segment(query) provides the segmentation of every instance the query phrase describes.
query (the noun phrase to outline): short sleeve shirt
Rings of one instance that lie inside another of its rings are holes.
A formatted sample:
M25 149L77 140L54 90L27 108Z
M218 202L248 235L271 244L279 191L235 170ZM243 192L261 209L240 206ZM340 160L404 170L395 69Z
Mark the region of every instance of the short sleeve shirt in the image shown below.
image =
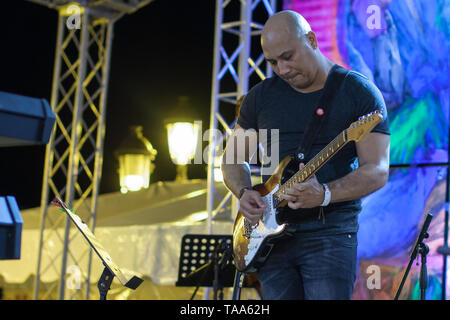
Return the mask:
M259 83L250 90L242 103L237 122L244 129L254 129L258 131L266 128L268 140L260 141L265 153L271 153L277 143L278 149L278 157L280 161L289 155L293 155L301 143L304 134L314 112L316 112L323 89L309 93L302 93L295 90L278 76L274 76ZM307 161L320 151L339 134L359 118L374 111L379 110L383 116L383 120L372 131L389 134L387 111L382 94L372 82L362 75L353 71L349 71L336 95L327 121L313 143ZM303 224L301 228L308 230L326 228L340 228L344 231L357 231L357 215L361 209L361 200L356 200L333 204L336 208L336 213L327 214L325 227L321 221ZM323 166L316 174L318 181L324 183L338 179L346 175L358 167L358 160L355 143L351 141ZM262 178L265 183L271 174L265 174ZM270 134L275 128L279 133L275 135ZM298 209L299 214L303 209Z

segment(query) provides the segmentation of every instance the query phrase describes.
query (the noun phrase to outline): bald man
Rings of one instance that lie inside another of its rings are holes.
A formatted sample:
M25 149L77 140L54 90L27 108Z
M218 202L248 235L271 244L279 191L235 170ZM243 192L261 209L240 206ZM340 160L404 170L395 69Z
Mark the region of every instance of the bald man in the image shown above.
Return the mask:
M330 160L308 181L296 184L283 195L288 204L284 209L285 222L295 231L293 235L276 243L265 262L258 272L264 299L351 299L354 282L356 278L358 215L361 210L361 198L383 187L387 181L389 170L389 133L385 103L379 90L364 76L354 71L344 70L346 74L341 86L334 99L327 121L321 129L304 161L306 163L340 133L360 117L376 110L381 111L385 119L359 143L351 142ZM300 144L308 124L316 110L326 82L332 72L342 68L325 57L320 51L316 36L305 19L298 13L291 11L282 11L270 17L264 27L261 38L261 44L265 57L275 74L256 85L248 92L242 104L236 126L228 143L238 143L238 134L252 130L278 130L278 138L262 142L266 153L277 143L280 159L295 152ZM249 143L240 146L245 152L235 152L227 147L223 157L222 168L225 184L240 200L240 211L252 225L257 224L266 207L259 193L251 188L250 172L247 164L251 156L258 150ZM264 183L269 177L269 173L262 176Z

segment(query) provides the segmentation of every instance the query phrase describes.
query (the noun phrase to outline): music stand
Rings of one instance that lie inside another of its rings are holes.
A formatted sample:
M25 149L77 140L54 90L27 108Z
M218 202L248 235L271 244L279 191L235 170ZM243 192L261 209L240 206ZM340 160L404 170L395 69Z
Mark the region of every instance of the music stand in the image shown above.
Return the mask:
M103 272L98 282L98 287L100 295L100 300L106 300L107 293L115 275L121 284L128 288L134 290L144 281L135 275L131 277L126 277L117 265L112 260L110 256L85 223L63 202L57 197L52 203L52 204L61 208L69 217L85 238L90 246L102 261L104 266Z
M401 282L396 294L394 300L398 300L399 296L401 292L413 262L417 256L417 254L421 254L421 268L420 272L419 279L421 294L421 300L425 300L425 296L426 290L428 283L428 278L426 262L426 255L428 254L429 250L428 246L422 241L430 236L427 232L433 216L429 213L428 213L410 256L410 260L407 267L405 271Z
M218 294L221 301L223 298L223 287L233 287L235 270L232 259L232 235L227 235L188 234L183 236L182 241L179 261L178 280L175 286L197 286L191 298L193 299L199 287L213 287L214 291L214 300L217 300Z

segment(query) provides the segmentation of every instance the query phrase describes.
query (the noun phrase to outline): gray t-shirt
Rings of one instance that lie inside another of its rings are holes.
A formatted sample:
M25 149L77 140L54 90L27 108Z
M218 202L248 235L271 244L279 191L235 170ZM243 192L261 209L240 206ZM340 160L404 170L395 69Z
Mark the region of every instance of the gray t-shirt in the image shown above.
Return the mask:
M296 91L288 84L278 77L274 76L266 79L253 87L246 96L242 104L237 122L244 129L266 130L279 129L278 137L267 134L268 139L261 141L265 152L271 152L273 144L278 143L280 161L289 155L294 154L302 141L304 133L318 105L323 89L309 93L301 93ZM347 128L360 117L376 110L381 110L384 120L375 127L373 131L389 134L387 112L383 97L379 90L366 77L350 70L334 100L331 112L327 121L311 147L311 151L305 160L309 160L320 151L340 133ZM327 229L334 232L356 232L358 228L358 221L357 216L361 209L361 200L356 200L330 204L327 208L325 219L317 219L318 208L293 210L286 207L289 216L301 214L309 219L298 225L299 231L313 231ZM354 141L350 142L323 166L316 174L318 181L324 183L338 179L346 175L358 167L358 160ZM263 182L266 182L270 175L263 175Z

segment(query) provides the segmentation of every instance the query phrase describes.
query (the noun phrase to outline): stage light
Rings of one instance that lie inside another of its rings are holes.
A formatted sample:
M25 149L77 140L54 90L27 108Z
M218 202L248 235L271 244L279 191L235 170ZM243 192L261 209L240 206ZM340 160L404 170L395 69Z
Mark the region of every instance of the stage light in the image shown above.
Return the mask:
M142 126L131 126L129 135L115 152L117 158L119 162L120 191L123 193L127 193L129 191L138 191L144 188L148 188L150 183L150 177L155 167L152 163L156 156L157 152L149 141L142 135Z
M79 3L74 2L70 2L59 8L59 13L63 16L67 16L80 15L84 14L84 7L79 4Z
M166 126L168 137L169 152L173 163L177 165L177 172L176 181L184 181L188 179L187 170L187 166L194 157L197 146L200 128L200 125L196 122L172 122L166 121Z

